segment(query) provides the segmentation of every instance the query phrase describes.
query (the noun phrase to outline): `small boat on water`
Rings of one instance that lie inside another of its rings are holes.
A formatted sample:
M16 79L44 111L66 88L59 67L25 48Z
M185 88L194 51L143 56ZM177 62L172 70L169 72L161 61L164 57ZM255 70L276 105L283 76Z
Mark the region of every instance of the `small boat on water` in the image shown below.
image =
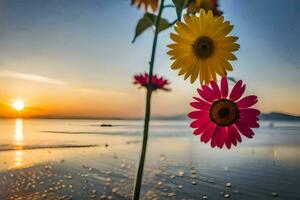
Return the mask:
M107 124L103 123L99 126L104 127L112 127L112 124Z

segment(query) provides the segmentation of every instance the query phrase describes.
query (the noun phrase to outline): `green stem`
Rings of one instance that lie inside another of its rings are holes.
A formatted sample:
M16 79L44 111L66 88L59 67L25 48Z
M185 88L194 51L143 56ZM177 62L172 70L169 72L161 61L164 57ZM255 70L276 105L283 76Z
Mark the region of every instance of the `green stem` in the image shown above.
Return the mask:
M164 6L164 0L161 0L161 2L157 18L155 25L156 29L155 30L152 48L151 59L149 65L150 63L149 70L149 87L147 88L146 103L145 119L144 124L144 133L142 145L142 149L136 179L134 191L133 200L139 200L143 173L146 154L147 145L150 116L151 106L151 97L153 89L151 85L152 85L152 80L154 63L156 50L156 46L159 32L158 27L162 13Z
M169 5L165 5L164 8L175 8L175 6L171 4Z
M155 25L156 29L155 30L153 42L152 49L151 57L150 61L149 72L149 80L150 86L152 83L152 79L154 64L156 49L157 41L158 37L159 29L158 30L160 20L161 18L162 12L164 8L164 0L161 0L161 2L158 14Z

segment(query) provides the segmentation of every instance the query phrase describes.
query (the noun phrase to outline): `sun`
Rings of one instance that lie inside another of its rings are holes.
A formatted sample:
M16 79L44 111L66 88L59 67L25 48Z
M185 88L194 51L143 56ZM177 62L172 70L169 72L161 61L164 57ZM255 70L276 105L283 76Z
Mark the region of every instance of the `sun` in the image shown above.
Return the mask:
M12 105L14 109L18 111L22 111L24 109L25 105L23 100L17 100L15 101L14 101Z

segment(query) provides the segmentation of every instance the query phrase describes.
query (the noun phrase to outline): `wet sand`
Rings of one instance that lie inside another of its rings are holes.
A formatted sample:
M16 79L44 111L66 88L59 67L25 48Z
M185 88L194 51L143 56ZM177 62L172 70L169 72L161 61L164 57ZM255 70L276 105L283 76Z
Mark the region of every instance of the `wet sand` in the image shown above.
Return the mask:
M201 160L197 155L186 158L181 157L180 153L164 151L164 153L152 154L148 159L144 178L142 195L144 199L222 199L226 198L235 199L298 199L300 194L298 190L299 174L295 174L297 169L292 167L285 170L273 163L261 165L258 160L254 161L243 159L244 165L242 166L222 160L214 161L214 157ZM136 150L138 144L128 144L126 145L92 148L53 150L39 153L48 154L52 161L17 169L4 170L0 175L0 199L102 199L130 199L133 187L136 165L136 159L127 157ZM246 153L251 153L251 149L245 149ZM168 141L159 141L165 145ZM176 160L177 156L182 160ZM118 153L123 151L128 153ZM35 152L31 152L33 157ZM70 156L70 159L64 158Z

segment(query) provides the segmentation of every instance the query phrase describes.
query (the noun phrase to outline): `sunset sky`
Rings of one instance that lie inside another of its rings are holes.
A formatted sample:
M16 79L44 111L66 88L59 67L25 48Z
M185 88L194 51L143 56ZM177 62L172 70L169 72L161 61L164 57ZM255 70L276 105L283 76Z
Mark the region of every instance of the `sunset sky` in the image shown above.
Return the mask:
M133 37L136 23L143 14L142 10L131 7L129 0L115 0L111 1L99 0L84 1L80 0L29 0L25 1L13 0L0 0L0 117L11 117L16 114L11 105L17 99L24 99L26 107L24 115L78 116L121 117L140 117L144 115L145 91L132 85L132 77L135 73L147 71L153 35L151 31L147 31L132 44L131 41ZM228 74L238 79L243 79L247 84L247 93L259 95L259 102L258 107L264 112L277 111L300 115L300 22L300 1L296 0L250 1L220 0L220 8L224 13L225 19L230 20L235 26L232 34L239 36L238 42L242 47L237 53L238 61L232 62L235 72ZM155 72L168 78L171 82L172 92L168 93L158 91L153 95L153 115L164 115L185 114L190 110L189 102L196 93L197 82L192 86L169 67L171 63L166 53L167 49L166 45L170 43L169 34L173 29L169 29L159 36L158 50L155 65ZM171 21L176 17L173 10L169 9L163 15Z

